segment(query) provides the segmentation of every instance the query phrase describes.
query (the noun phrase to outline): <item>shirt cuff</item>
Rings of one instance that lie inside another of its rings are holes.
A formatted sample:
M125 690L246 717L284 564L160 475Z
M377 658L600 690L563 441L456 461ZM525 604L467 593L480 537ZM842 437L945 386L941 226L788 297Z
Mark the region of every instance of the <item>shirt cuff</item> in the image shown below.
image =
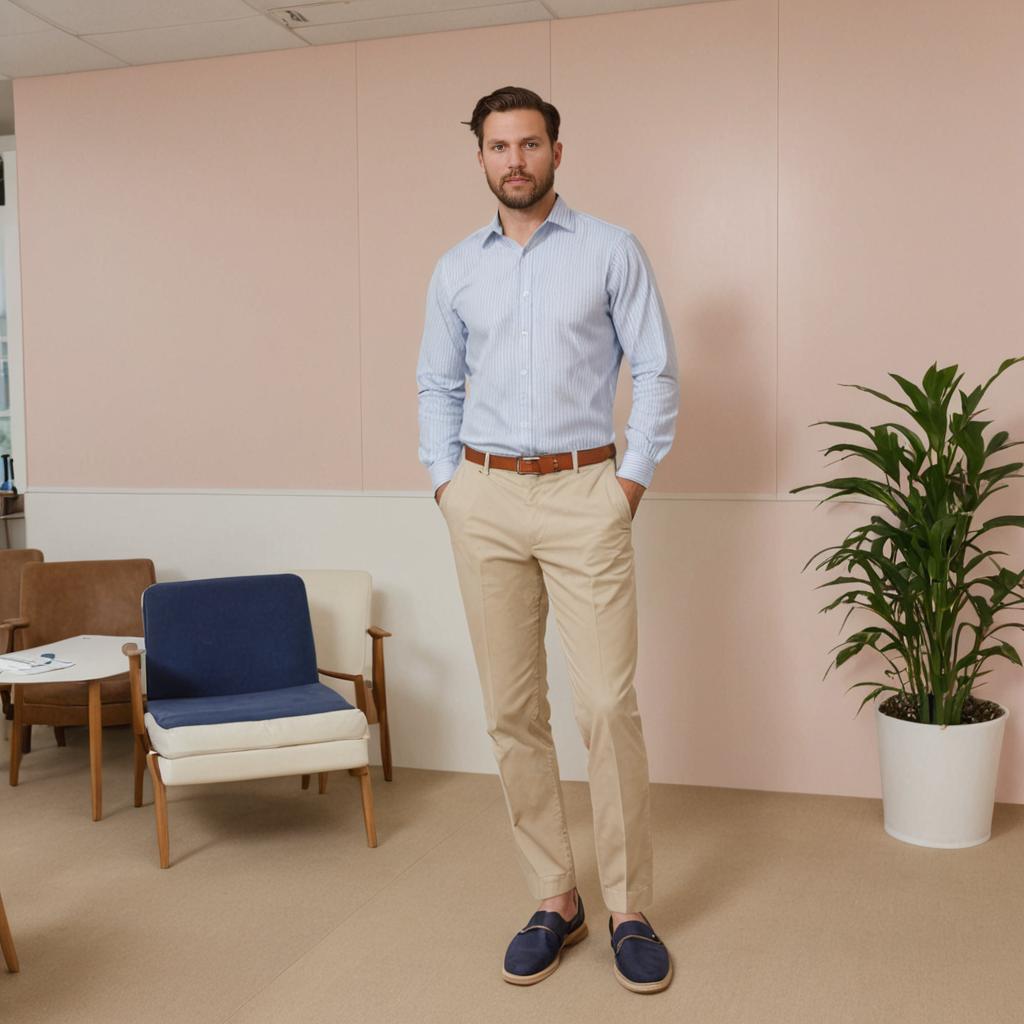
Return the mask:
M622 463L617 472L617 476L632 480L648 488L653 477L656 466L655 460L628 450L623 457Z
M458 463L445 460L439 460L430 467L430 473L433 486L432 494L436 494L437 489L443 484L447 482L454 476Z

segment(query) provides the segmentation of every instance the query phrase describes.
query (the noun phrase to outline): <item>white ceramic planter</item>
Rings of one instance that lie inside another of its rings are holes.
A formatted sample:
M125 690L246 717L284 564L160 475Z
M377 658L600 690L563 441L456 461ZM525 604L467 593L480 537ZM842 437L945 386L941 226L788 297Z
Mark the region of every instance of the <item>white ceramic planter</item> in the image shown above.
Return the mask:
M1007 714L989 722L945 727L908 722L882 714L876 706L875 713L878 734L885 831L894 838L917 845L940 848L961 848L981 844L990 837L998 766Z

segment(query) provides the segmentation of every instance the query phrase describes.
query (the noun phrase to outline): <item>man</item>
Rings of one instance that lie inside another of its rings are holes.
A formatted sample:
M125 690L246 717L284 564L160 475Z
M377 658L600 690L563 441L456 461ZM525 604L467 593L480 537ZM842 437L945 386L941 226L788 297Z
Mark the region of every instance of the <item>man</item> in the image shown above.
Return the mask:
M631 523L657 464L671 447L678 404L677 355L650 266L637 240L628 231L570 209L552 188L562 156L558 111L530 90L507 86L478 101L468 125L478 138L478 162L500 207L490 225L464 240L440 258L430 283L418 373L421 460L431 473L435 496L448 525L494 749L522 868L539 909L507 948L502 977L514 984L535 984L556 970L563 950L588 934L578 891L549 719L544 634L550 597L569 668L575 712L587 750L598 863L618 981L635 992L661 991L671 982L670 955L643 914L653 898L647 759L633 683L636 660L637 622ZM635 390L624 457L616 474L612 410L622 355L630 365Z

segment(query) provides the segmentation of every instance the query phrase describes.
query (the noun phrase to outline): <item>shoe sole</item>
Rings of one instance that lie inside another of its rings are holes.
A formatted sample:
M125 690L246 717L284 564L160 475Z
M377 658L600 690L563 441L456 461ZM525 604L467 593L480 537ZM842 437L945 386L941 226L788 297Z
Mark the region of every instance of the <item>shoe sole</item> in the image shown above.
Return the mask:
M633 992L643 994L652 994L663 991L670 985L673 977L673 966L670 959L668 972L664 978L658 981L646 983L633 982L620 972L617 965L613 963L613 968L616 979L622 986Z
M565 949L583 940L588 935L588 926L585 921L580 927L567 936L553 962L540 972L527 976L511 974L503 969L502 974L504 980L511 984L523 986L533 985L549 977L559 966L562 954Z

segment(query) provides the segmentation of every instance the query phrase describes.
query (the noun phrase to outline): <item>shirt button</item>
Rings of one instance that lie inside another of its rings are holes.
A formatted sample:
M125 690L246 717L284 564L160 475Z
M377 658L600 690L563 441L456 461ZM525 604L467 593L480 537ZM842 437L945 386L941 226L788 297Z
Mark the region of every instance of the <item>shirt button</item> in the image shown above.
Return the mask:
M524 368L520 370L520 374L525 376L528 371Z
M524 291L523 296L525 298L529 296L529 291Z
M523 337L527 336L527 331L523 330L521 333Z

